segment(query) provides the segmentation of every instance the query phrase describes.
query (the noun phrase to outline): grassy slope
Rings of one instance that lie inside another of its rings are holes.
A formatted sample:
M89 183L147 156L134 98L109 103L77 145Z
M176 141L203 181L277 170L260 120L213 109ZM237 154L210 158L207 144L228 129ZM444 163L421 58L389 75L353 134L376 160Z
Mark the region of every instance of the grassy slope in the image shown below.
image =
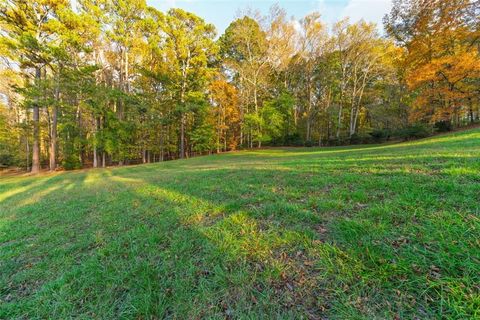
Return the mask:
M480 129L403 144L346 148L304 149L277 149L226 154L158 164L30 177L0 178L0 318L151 318L287 318L410 318L480 318Z

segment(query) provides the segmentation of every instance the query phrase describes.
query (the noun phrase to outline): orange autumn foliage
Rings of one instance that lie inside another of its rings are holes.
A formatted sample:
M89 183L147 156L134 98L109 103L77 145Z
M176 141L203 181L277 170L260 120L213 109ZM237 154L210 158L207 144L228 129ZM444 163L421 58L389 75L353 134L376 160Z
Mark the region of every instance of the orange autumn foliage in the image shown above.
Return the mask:
M214 107L212 110L213 116L215 120L215 127L217 134L217 151L235 150L237 147L237 143L240 132L240 113L237 89L235 87L224 80L216 80L211 83L210 88L210 94Z
M411 120L427 120L433 123L440 121L458 122L460 118L465 116L473 99L477 98L475 82L480 78L480 57L478 43L479 33L478 28L468 22L467 15L471 13L473 2L466 0L455 0L451 1L433 0L435 1L421 1L413 35L407 46L406 66L407 64L406 81L411 90L415 91L416 95L411 114Z

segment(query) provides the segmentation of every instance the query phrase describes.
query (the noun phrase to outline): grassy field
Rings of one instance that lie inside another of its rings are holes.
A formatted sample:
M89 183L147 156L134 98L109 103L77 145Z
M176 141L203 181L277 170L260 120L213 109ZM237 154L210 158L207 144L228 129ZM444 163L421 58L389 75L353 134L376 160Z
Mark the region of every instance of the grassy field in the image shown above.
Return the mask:
M0 177L0 318L103 319L289 319L393 319L467 319L480 318L480 128L408 143L359 147L277 149L232 153L140 166L70 172L32 177Z

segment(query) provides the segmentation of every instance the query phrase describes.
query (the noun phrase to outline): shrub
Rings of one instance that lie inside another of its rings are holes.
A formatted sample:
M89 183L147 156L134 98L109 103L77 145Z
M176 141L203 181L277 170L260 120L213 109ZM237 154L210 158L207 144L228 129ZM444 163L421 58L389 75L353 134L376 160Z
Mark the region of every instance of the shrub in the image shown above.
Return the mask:
M340 145L337 143L339 143L338 139L334 138L330 138L332 139L328 139L326 143L329 146L335 146Z
M305 140L305 147L312 147L316 144L311 140L307 140L306 142Z
M81 164L80 160L77 155L71 154L70 153L62 162L62 167L66 170L71 170L78 169L82 168L82 164Z
M344 138L340 137L341 138L331 138L327 141L327 145L330 146L340 146L349 144L350 140L348 138Z
M369 133L373 142L378 143L386 141L390 139L392 132L388 129L376 129Z
M428 137L432 134L432 130L429 126L422 124L417 124L405 128L399 131L398 134L399 137L404 139L405 140L410 140Z
M435 123L434 127L437 132L447 132L452 130L452 123L449 121L440 121Z
M304 142L300 135L297 133L293 133L295 134L290 134L285 136L284 140L284 144L288 146L303 146L304 144Z
M356 133L352 135L351 135L348 141L350 145L351 144L353 145L358 144L365 144L372 143L370 136Z
M14 156L8 153L4 152L0 152L0 168L6 166L4 167L12 166L15 162Z

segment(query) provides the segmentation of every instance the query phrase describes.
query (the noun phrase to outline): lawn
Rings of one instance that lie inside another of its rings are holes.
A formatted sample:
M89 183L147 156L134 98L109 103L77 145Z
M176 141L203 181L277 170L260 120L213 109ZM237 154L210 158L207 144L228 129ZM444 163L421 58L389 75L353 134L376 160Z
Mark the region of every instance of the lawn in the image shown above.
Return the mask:
M70 318L85 319L334 319L436 319L440 318L457 319L480 318L480 128L407 143L329 148L285 148L238 152L154 164L41 175L37 177L0 177L0 319Z

